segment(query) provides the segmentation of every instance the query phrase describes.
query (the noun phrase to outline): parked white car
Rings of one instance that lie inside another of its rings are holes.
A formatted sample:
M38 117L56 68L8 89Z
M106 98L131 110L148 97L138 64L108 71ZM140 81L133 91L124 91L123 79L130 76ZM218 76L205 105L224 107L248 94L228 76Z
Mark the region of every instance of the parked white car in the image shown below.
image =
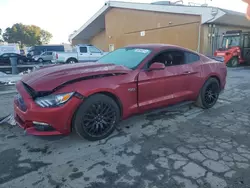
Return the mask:
M73 48L73 52L53 52L52 62L55 63L69 63L86 62L94 62L101 58L103 56L107 54L109 52L104 52L96 47L92 45L86 44L79 44L81 45L77 45Z
M36 61L40 63L45 62L51 62L53 58L53 52L51 51L47 51L45 52L41 53L43 54L33 56L32 58L35 62Z

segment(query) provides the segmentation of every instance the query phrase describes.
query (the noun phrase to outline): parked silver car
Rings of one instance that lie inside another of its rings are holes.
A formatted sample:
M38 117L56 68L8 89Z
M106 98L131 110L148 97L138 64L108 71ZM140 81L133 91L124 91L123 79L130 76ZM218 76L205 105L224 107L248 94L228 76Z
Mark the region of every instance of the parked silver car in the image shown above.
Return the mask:
M53 57L52 54L53 56L53 52L51 51L47 51L45 52L44 52L41 54L37 56L33 56L33 58L34 60L40 62L38 63L47 62L51 62L51 61Z

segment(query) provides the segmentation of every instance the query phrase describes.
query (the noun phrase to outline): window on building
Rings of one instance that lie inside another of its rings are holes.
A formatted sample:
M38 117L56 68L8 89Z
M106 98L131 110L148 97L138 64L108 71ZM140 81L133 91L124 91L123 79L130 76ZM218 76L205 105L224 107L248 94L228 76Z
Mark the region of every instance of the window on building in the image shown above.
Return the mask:
M80 53L87 53L87 47L80 47Z
M200 60L200 59L199 55L193 53L187 52L185 52L186 58L186 59L185 63L188 64L196 62Z

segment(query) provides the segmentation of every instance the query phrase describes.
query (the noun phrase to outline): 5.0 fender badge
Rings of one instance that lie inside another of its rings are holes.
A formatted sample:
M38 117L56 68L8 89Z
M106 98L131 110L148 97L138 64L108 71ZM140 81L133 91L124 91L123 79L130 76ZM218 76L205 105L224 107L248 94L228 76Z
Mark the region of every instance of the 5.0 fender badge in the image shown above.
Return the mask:
M128 88L128 91L131 92L136 91L136 88Z

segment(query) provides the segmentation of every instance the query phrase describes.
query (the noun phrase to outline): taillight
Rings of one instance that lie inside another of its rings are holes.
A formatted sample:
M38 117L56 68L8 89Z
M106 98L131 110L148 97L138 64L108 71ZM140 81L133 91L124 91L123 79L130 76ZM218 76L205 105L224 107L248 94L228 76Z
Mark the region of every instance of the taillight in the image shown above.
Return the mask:
M58 59L58 54L56 52L56 59Z

